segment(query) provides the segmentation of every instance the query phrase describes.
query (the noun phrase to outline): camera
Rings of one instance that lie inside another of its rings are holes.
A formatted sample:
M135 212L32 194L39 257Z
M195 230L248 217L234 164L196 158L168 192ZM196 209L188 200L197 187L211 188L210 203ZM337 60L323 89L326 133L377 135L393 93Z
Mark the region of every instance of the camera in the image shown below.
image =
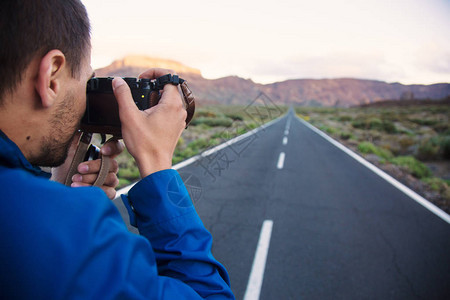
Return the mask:
M113 77L94 77L89 80L87 84L86 97L86 110L81 122L81 131L91 133L111 134L117 136L121 135L121 125L119 115L118 104L113 92L112 85ZM130 88L135 103L140 110L144 110L156 105L159 100L159 91L155 90L154 85L149 79L139 79L127 77L123 78ZM157 94L153 96L153 103L150 102L151 94Z
M81 131L88 133L96 133L113 135L118 138L121 138L121 127L118 104L113 92L112 83L113 77L93 77L87 82L86 96L86 110L81 122ZM188 86L186 81L176 75L167 74L153 80L147 79L139 79L131 77L127 77L123 78L130 88L133 99L137 107L141 110L145 110L157 105L161 96L160 92L166 84L180 85L188 115L186 121L186 125L190 122L195 110L195 100L193 95Z

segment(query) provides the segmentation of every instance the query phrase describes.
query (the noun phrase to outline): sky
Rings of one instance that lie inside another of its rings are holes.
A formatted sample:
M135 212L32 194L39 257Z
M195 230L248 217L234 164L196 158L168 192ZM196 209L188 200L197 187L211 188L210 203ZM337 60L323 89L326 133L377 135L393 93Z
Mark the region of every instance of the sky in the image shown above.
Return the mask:
M450 0L280 0L274 1L258 0L188 0L157 1L145 0L82 0L86 7L91 21L92 31L92 64L94 68L102 67L127 55L144 55L175 60L188 66L200 69L203 76L210 79L233 75L251 79L259 83L268 83L290 79L307 78L338 78L347 77L378 80L408 84L429 84L450 81Z

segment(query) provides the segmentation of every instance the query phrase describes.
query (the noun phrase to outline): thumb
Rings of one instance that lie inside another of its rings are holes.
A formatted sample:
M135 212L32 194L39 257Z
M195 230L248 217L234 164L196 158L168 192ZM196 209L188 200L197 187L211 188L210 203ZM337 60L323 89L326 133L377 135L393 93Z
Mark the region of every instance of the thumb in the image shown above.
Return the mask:
M119 114L122 120L122 118L123 114L127 114L131 113L135 110L138 110L137 106L136 106L132 97L130 89L128 85L123 79L119 77L115 77L112 82L112 86L115 97L118 103L119 109Z

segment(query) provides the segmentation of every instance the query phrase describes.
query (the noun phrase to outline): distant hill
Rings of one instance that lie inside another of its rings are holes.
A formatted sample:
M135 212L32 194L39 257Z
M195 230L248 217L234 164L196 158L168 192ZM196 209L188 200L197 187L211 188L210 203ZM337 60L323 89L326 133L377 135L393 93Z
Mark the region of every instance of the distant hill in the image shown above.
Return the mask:
M153 67L158 67L172 69L188 81L199 103L243 104L247 104L263 92L277 104L287 104L317 106L338 106L345 107L371 103L387 99L409 100L413 98L424 99L442 99L450 95L450 83L441 83L429 85L405 85L398 83L388 83L381 81L346 78L334 79L304 79L288 80L265 85L256 83L249 79L245 79L235 76L230 76L212 80L202 77L200 70L186 66L178 62L165 59L160 59L143 56L128 56L120 60L116 60L109 66L96 70L96 76L136 76L147 69Z
M382 107L387 108L392 107L396 107L409 106L407 107L416 106L422 106L433 105L450 106L450 96L447 96L446 98L438 100L431 100L433 101L427 100L418 99L408 100L400 100L402 101L394 100L384 100L362 105L359 107Z
M444 83L429 85L403 85L399 83L388 83L380 81L345 78L340 79L324 79L318 80L306 79L292 80L266 85L263 90L276 102L289 103L301 103L307 105L338 106L351 106L365 104L387 99L411 100L411 98L426 99L440 99L444 98L450 94L450 84Z
M182 73L187 73L195 75L201 76L200 70L186 66L178 62L172 60L135 55L131 55L115 61L111 64L103 68L98 69L95 71L97 76L131 76L129 77L140 75L138 74L150 68L158 67L159 68L171 69L177 72Z

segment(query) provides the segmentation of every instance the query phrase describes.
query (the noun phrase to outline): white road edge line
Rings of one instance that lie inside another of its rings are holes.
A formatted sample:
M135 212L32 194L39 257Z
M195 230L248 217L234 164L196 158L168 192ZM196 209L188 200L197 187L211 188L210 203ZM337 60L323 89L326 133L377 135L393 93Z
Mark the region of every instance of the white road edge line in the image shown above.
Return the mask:
M172 169L177 170L181 169L195 162L200 159L208 156L229 146L260 131L270 126L284 118L287 115L285 114L265 124L261 125L261 126L243 134L223 143L212 148L198 155L194 156L179 163L173 166ZM123 194L127 194L129 191L136 183L134 183L121 189L116 192L116 198L121 196Z
M398 189L414 200L421 205L436 215L449 224L450 224L450 215L449 215L438 207L409 188L403 184L374 165L370 163L362 157L340 143L330 137L312 125L302 119L297 117L298 120L331 143L359 162L390 183Z
M284 165L285 155L284 151L283 153L282 151L279 156L278 163L277 162L277 167L278 169L282 169Z
M273 225L273 220L265 220L263 223L254 259L247 287L243 300L258 300L260 295L264 274L270 242Z
M283 139L283 145L286 145L288 141L288 139L289 138L285 137Z

